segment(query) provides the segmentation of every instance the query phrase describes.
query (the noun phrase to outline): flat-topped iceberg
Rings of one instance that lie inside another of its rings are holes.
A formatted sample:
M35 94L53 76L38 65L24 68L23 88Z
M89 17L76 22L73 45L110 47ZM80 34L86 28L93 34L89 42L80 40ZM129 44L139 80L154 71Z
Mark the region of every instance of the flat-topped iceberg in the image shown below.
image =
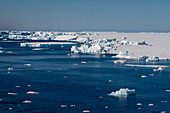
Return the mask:
M135 89L129 90L131 89L125 88L121 88L120 90L113 92L112 92L108 95L113 96L124 96L135 95L136 93L135 94Z

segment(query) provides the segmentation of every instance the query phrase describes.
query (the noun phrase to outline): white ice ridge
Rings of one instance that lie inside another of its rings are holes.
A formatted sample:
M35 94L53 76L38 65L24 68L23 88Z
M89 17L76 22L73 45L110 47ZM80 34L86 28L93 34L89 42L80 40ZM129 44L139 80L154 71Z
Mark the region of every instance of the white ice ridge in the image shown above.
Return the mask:
M90 39L89 37L87 38L82 38L79 37L75 40L80 43L83 43L78 46L72 46L71 51L73 53L81 53L96 54L107 54L105 53L109 54L113 53L114 50L117 50L118 46L125 45L148 45L144 42L146 41L135 42L123 41L116 41L116 39Z
M135 94L135 89L129 90L131 89L126 88L125 90L125 88L121 88L120 90L114 92L114 91L109 94L111 96L124 96L135 95L136 93Z

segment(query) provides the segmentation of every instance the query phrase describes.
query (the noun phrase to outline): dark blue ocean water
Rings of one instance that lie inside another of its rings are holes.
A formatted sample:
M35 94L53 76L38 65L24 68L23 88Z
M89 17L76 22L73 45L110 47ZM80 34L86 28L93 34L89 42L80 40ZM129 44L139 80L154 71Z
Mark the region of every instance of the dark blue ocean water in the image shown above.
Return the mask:
M166 71L162 72L153 72L153 68L135 67L129 67L122 65L117 65L113 64L113 58L109 55L69 55L71 50L54 50L52 49L48 50L34 51L29 48L21 48L11 44L7 44L5 45L1 43L0 45L3 49L4 53L0 53L0 112L5 113L21 112L28 113L32 112L33 113L80 113L84 110L88 110L92 113L159 113L163 111L170 112L170 92L165 91L170 89L170 69L166 69ZM136 96L121 97L123 98L110 96L108 94L112 92L120 89L122 88L136 89ZM170 61L161 61L153 65L166 65L170 66ZM132 61L128 61L127 64L147 64L144 62ZM33 95L27 94L25 93L29 91L34 91L39 92L39 94ZM29 99L32 103L26 104L22 102ZM13 93L17 93L17 95L8 95L9 92ZM141 78L142 75L146 75L146 78ZM27 66L23 64L31 64L31 66ZM136 105L137 103L141 103L141 106ZM8 70L9 67L14 69L12 70ZM148 106L149 104L153 104L153 106ZM150 74L155 74L151 77ZM112 80L112 83L107 81ZM65 108L60 106L65 105ZM87 63L81 63L82 61Z

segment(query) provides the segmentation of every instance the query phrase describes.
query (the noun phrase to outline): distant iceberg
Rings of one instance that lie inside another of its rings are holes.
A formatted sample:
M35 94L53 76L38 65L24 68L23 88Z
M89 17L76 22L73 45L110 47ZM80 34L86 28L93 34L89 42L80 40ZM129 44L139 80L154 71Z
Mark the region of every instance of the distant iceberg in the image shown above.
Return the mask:
M131 89L126 88L125 90L125 88L121 88L120 90L113 92L112 92L108 95L113 96L124 96L135 95L136 93L135 94L135 89L129 90Z
M148 58L144 61L149 62L158 62L159 61L159 57L157 57L153 56L152 58Z

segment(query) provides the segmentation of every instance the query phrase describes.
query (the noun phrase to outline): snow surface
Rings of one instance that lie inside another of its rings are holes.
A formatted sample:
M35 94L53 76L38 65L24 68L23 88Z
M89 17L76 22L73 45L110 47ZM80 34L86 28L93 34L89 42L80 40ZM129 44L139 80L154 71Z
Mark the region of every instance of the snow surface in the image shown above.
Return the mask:
M142 40L146 41L148 45L140 45L136 46L128 45L121 45L116 49L118 50L114 50L114 52L125 51L130 51L128 52L133 53L138 56L147 56L151 57L156 56L160 58L160 59L165 58L166 58L170 59L170 51L169 53L170 47L169 45L170 41L170 33L164 33L148 32L130 33L126 33L108 32L94 32L99 35L94 35L90 36L90 38L95 39L112 39L121 40L123 41L122 37L127 37L127 39L126 40L134 42L138 42ZM82 35L81 37L83 37ZM86 37L85 35L84 37Z

